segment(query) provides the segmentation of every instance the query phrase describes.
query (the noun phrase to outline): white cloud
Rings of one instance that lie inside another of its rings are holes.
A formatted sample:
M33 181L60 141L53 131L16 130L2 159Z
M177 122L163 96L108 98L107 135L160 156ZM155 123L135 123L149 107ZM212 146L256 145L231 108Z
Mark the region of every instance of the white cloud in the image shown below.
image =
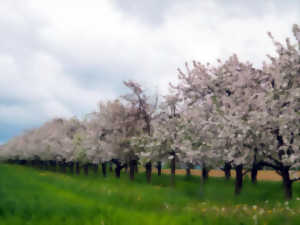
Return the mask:
M101 98L112 98L113 96L109 89L100 96L101 91L97 92L94 90L85 90L77 86L76 82L69 76L63 73L62 65L54 58L42 52L35 52L32 57L28 59L24 59L26 66L19 66L12 57L6 56L0 56L0 62L1 78L0 87L1 99L7 99L13 103L16 101L15 105L7 104L0 104L0 118L4 121L10 121L13 123L24 123L28 124L41 122L53 117L70 117L74 115L82 114L79 112L90 111L96 108L96 103Z
M39 123L53 117L62 116L82 115L96 108L97 101L114 98L123 93L122 80L134 79L146 84L150 88L158 88L160 92L167 93L169 81L175 82L177 75L176 69L183 66L186 61L215 62L217 58L224 59L236 52L243 61L249 60L259 66L262 61L266 59L265 55L269 53L273 54L274 50L271 40L267 37L266 32L271 31L277 39L282 40L288 36L292 36L291 30L292 24L300 21L299 4L295 1L288 1L279 5L278 1L259 1L235 4L231 0L226 4L222 1L165 1L163 5L159 1L154 1L128 5L119 1L100 0L75 1L3 0L0 3L0 33L2 41L0 47L0 121L10 121L15 124L22 123Z

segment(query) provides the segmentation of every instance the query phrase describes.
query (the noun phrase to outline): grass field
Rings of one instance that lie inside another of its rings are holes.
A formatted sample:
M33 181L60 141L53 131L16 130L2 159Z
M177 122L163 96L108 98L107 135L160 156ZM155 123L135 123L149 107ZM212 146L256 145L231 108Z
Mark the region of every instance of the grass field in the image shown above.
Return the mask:
M183 176L176 176L176 187L170 187L170 178L167 174L160 177L153 175L152 185L146 184L144 173L138 174L134 182L129 181L127 174L121 174L120 181L109 174L108 178L103 178L100 173L96 175L92 173L87 177L83 175L79 176L49 172L21 166L0 164L0 224L15 225L37 224L42 225L69 224L88 225L96 224L103 225L148 225L204 224L240 224L300 224L300 184L294 183L294 199L288 203L284 201L282 188L280 182L262 181L255 186L246 179L242 195L234 197L234 180L225 182L223 178L210 178L207 183L202 184L199 177L193 176L188 179Z

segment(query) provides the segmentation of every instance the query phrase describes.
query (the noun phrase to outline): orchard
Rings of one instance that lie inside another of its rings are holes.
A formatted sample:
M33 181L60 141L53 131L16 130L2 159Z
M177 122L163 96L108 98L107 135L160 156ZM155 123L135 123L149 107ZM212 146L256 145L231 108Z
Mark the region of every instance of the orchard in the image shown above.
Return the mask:
M300 166L300 27L294 24L293 29L295 40L286 39L286 43L280 43L269 34L278 55L268 57L262 68L256 68L249 62L241 62L236 54L224 61L218 60L216 64L203 63L195 61L190 65L186 64L186 69L178 69L178 83L170 85L170 93L162 98L148 95L145 89L138 82L128 81L123 83L129 90L127 94L114 100L99 103L99 110L86 115L85 119L80 120L75 118L68 119L56 118L35 129L29 130L0 146L0 157L3 162L31 165L50 170L60 170L64 173L67 169L79 175L81 168L87 176L91 167L96 173L100 165L104 177L113 165L116 178L120 178L122 170L127 171L131 180L135 180L136 175L141 166L145 167L147 183L152 183L152 170L156 167L160 177L162 165L171 165L171 185L176 185L175 173L178 164L184 165L189 177L191 168L201 166L203 183L208 179L209 169L223 169L225 179L231 178L231 170L235 169L235 194L239 195L243 189L243 178L247 173L251 173L251 182L256 183L259 170L272 169L282 177L283 190L287 200L292 199L292 184L300 179L294 175Z

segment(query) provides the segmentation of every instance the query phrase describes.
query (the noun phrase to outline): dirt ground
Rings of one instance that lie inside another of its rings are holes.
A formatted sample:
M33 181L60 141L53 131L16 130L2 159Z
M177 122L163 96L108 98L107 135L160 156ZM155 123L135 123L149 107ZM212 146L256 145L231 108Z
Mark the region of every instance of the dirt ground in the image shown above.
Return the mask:
M257 179L260 180L279 181L281 181L281 176L279 176L275 171L265 170L261 170L263 171L259 171L258 174ZM209 172L209 176L216 177L224 177L224 172L220 170L212 170ZM201 170L191 170L191 174L194 175L201 176ZM176 172L176 174L183 174L183 175L187 172L183 169L177 169ZM171 170L167 169L163 169L162 172L165 173L169 174ZM234 178L235 176L235 171L233 170L232 169L231 173ZM295 173L298 174L296 175L300 176L300 171L299 171ZM250 173L246 174L248 175L250 179Z

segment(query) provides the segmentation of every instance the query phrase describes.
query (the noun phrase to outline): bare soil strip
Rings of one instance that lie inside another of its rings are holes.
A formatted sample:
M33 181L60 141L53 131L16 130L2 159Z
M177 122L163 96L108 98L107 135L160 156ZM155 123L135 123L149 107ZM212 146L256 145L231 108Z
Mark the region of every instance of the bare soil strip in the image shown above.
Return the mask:
M281 176L278 175L275 171L267 170L261 170L263 171L259 171L258 174L257 178L258 180L275 181L282 181ZM224 172L220 170L210 170L209 172L209 176L216 177L224 177ZM191 173L192 175L201 176L201 170L191 170ZM184 175L187 172L183 169L177 169L176 172L176 174ZM170 170L168 169L163 169L162 172L166 174L170 174ZM231 171L232 177L235 177L235 171L233 170ZM298 176L300 176L300 171L298 171L294 173ZM250 177L250 173L246 174Z

